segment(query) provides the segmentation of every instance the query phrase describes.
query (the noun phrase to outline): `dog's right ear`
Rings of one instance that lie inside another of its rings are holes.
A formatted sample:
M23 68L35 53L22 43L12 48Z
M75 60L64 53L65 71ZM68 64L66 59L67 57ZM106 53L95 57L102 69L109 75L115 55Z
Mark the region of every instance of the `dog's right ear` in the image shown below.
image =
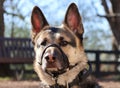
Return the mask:
M47 21L39 7L35 6L33 9L31 17L31 21L33 29L32 30L32 41L38 33L44 28L42 27L49 25Z

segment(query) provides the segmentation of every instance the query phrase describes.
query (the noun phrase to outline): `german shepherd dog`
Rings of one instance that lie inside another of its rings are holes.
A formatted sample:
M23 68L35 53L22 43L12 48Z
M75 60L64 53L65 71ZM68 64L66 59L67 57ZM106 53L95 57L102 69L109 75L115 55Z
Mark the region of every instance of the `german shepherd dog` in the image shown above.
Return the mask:
M82 22L81 17L79 13L78 9L75 3L72 3L68 8L66 13L65 18L61 26L55 27L50 26L47 21L41 10L36 5L33 9L31 19L33 29L32 30L32 41L34 45L35 56L34 67L35 71L38 75L43 85L47 86L50 88L100 88L97 82L89 76L89 74L91 70L91 68L89 64L85 53L84 50L82 42L83 38L83 33L84 31Z

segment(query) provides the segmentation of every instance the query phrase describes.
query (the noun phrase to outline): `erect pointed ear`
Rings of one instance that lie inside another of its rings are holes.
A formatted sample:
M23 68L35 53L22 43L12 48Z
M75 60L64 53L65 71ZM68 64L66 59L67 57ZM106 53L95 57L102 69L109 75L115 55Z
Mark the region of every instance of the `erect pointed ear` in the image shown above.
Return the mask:
M33 27L32 31L37 34L37 33L41 31L44 26L48 25L48 23L43 14L39 7L35 6L33 9L31 17L31 22Z
M78 9L75 3L74 3L70 4L70 5L67 10L64 21L63 23L68 26L70 30L71 30L78 35L78 34L82 35L84 31L82 23L81 17L79 13Z

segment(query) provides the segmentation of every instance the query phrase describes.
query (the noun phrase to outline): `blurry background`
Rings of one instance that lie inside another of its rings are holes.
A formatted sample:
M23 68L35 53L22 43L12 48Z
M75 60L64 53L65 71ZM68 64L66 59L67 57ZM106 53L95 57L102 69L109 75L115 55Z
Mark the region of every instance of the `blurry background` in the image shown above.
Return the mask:
M96 49L103 50L103 49L107 50L111 50L112 48L112 39L113 35L108 22L106 18L98 16L98 15L105 16L106 14L105 9L102 3L102 0L84 0L86 1L80 0L41 0L1 0L0 2L5 1L3 2L4 16L4 22L5 26L4 35L6 37L26 37L30 38L31 24L31 19L30 21L31 13L31 12L34 6L36 5L41 8L41 9L45 15L45 16L49 23L50 24L54 26L55 25L60 25L62 22L64 18L64 16L68 6L71 2L75 2L77 5L79 9L80 14L82 15L83 23L85 31L84 37L85 39L85 48L88 49ZM108 8L109 9L113 9L109 0L106 0ZM107 47L106 45L107 43Z
M93 70L97 72L96 75L103 76L102 72L103 70L104 75L107 75L111 74L115 76L114 78L119 80L120 78L120 50L119 52L120 46L120 1L118 0L0 0L0 76L2 77L7 75L11 75L8 73L12 73L11 69L16 71L14 72L13 72L17 78L17 80L29 78L34 78L37 76L35 75L28 75L28 74L23 77L24 71L22 70L32 70L32 74L33 73L33 67L31 64L32 63L34 54L33 53L33 48L31 49L32 45L30 41L30 35L32 27L31 26L31 14L33 7L37 5L41 9L50 25L55 26L61 25L65 15L68 5L73 2L77 4L80 14L81 14L84 27L84 31L85 31L83 36L84 38L84 46L89 59L93 65ZM25 60L28 56L27 57L26 52L31 55L31 61ZM6 54L6 50L8 55L4 57L4 51ZM24 56L22 53L26 54L25 58L21 57ZM25 59L23 61L19 61L21 60L19 58ZM110 75L110 79L112 77L113 80L113 78L114 77ZM18 61L15 59L17 56ZM3 41L9 41L7 42L2 43L4 42ZM16 43L13 43L13 39L14 41ZM14 59L8 59L10 58L8 57L12 58ZM31 62L29 65L28 62ZM28 48L25 47L27 46Z

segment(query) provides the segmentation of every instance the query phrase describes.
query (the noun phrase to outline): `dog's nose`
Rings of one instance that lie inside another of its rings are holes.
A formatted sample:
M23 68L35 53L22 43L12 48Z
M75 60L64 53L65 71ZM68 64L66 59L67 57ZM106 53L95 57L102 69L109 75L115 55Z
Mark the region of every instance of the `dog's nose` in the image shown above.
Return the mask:
M57 58L53 55L48 55L44 58L48 61L46 62L52 62L52 64L55 60Z

